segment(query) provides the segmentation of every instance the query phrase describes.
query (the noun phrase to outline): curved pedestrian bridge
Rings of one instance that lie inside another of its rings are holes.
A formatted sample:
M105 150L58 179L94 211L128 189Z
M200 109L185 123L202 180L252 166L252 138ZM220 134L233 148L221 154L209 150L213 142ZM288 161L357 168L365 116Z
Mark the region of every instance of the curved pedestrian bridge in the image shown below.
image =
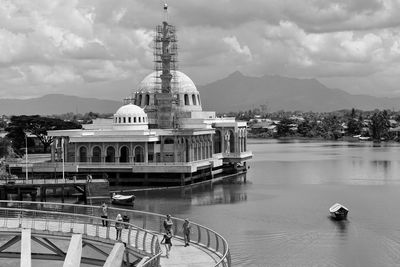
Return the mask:
M109 208L109 218L115 218L117 214L124 215L123 229L120 240L116 240L115 220L107 219L108 227L103 226L100 207L82 205L40 202L10 201L0 201L0 260L20 258L21 266L32 266L32 260L46 260L63 262L63 266L78 266L82 263L94 266L210 266L230 266L230 255L228 245L225 239L217 233L203 226L192 222L191 245L185 248L181 231L183 220L174 217L174 231L173 246L169 256L165 258L165 249L160 243L164 216L159 214L123 209Z

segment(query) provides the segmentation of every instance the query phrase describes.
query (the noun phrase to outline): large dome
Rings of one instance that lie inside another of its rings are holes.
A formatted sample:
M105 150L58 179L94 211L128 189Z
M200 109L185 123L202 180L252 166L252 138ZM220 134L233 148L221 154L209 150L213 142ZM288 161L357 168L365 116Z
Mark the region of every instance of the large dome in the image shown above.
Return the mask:
M194 83L187 75L182 72L178 71L170 71L173 76L171 83L172 93L198 93L197 89ZM160 76L162 71L155 71L144 78L139 84L136 92L141 93L154 93L161 89L161 80Z

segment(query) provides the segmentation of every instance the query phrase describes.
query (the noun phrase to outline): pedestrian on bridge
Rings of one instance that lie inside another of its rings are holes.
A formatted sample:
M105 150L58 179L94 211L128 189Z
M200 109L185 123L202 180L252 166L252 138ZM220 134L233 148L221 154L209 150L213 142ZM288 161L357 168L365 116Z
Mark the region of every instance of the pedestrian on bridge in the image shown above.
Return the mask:
M171 218L171 216L172 215L168 214L167 213L166 218L163 223L164 228L166 232L170 232L172 236L172 230L173 222Z
M185 219L185 220L182 227L184 239L185 244L185 248L187 246L189 246L190 240L191 224L189 220L190 219Z
M163 236L163 238L161 242L161 244L164 244L166 249L166 257L169 258L169 253L172 247L172 243L171 241L172 237L172 233L170 231L166 231L166 232Z
M103 203L101 209L102 207L102 216L101 214L102 221L102 225L107 227L108 225L108 207L106 203Z
M122 227L123 229L122 224L122 218L121 214L118 214L116 218L115 226L116 230L116 240L120 240L121 239Z

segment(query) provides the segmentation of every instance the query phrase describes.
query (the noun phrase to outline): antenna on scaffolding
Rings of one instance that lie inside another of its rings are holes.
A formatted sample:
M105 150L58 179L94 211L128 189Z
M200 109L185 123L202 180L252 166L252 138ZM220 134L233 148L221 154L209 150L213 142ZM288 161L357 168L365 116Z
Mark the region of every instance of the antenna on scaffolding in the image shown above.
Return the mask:
M164 3L163 9L164 11L164 21L167 22L168 20L168 5L165 1Z

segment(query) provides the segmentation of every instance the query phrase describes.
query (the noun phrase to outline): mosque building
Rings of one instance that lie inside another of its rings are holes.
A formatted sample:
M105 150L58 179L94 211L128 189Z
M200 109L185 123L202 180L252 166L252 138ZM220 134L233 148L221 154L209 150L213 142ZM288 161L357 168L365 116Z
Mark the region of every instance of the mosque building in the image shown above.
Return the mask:
M232 173L246 173L246 161L252 157L252 153L247 150L247 124L231 118L218 118L215 112L203 111L200 94L192 80L177 68L177 42L175 27L165 21L157 27L154 39L154 70L140 82L133 95L125 100L124 105L120 107L111 119L95 119L92 124L83 125L83 129L49 131L48 135L53 137L54 142L51 148L51 162L46 167L35 166L37 172L53 171L51 164L58 165L63 161L63 171L69 175L90 174L94 177L107 178L112 183L180 185L206 180Z

